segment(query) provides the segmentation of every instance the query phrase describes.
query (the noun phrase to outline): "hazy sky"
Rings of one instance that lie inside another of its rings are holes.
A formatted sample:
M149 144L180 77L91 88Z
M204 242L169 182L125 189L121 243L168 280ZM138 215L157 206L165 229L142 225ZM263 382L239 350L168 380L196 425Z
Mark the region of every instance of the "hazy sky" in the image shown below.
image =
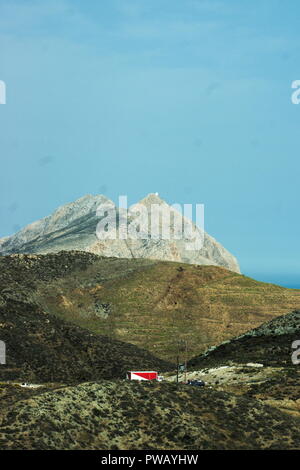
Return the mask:
M300 1L272 0L100 0L0 0L0 77L7 85L7 105L0 105L0 147L1 165L0 236L10 235L24 225L48 214L60 205L87 194L103 193L116 201L119 194L127 194L130 204L156 190L169 203L205 203L205 229L238 257L243 273L259 279L300 287L299 270L300 259L299 246L300 223L298 214L300 165L299 154L300 107L291 103L291 82L300 78Z

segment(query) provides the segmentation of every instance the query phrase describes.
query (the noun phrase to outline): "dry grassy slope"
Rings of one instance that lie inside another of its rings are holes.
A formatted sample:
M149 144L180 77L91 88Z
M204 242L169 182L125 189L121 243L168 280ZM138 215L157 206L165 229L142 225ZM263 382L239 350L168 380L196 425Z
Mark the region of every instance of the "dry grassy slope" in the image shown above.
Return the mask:
M200 376L205 381L222 390L244 395L246 397L254 397L294 416L300 417L300 365L293 364L291 358L293 341L300 339L300 310L278 317L238 337L219 345L203 354L190 359L188 366L192 378ZM263 367L248 367L249 363L263 364Z
M293 367L291 356L292 352L292 343L300 338L300 310L296 310L285 315L279 316L239 336L210 349L203 354L196 356L189 361L189 368L198 369L223 365L233 364L260 363L266 366L281 367Z
M258 367L247 365L237 364L225 367L214 365L216 367L193 370L188 368L187 377L188 380L200 379L205 381L206 387L219 391L232 393L247 398L251 397L259 400L295 417L300 418L300 370L299 366L281 367L276 366ZM176 381L176 375L171 375L167 374L166 380L173 382ZM178 375L180 381L186 380L183 373Z
M59 382L70 383L103 378L109 379L123 377L128 369L144 368L164 371L172 368L172 364L156 357L144 348L139 348L132 344L119 341L111 337L95 334L90 331L56 316L49 314L34 301L38 282L49 283L58 277L77 270L81 272L90 264L100 259L93 255L76 253L76 255L68 254L51 255L43 257L29 256L13 256L0 258L0 339L6 342L6 364L0 366L0 380L43 382Z
M276 368L271 375L264 380L252 383L243 394L246 397L253 397L291 415L300 418L300 370L299 366L292 367ZM264 368L267 372L269 368Z
M6 364L0 366L0 380L29 381L34 383L49 382L75 383L90 380L120 378L125 377L127 370L140 368L165 371L171 369L173 365L156 357L148 351L131 344L115 340L102 335L98 335L51 315L47 315L44 311L32 303L18 302L9 300L4 307L0 305L0 336L7 344Z
M287 415L254 399L241 397L226 393L167 383L151 383L113 382L106 381L97 383L88 383L35 394L30 398L17 397L16 401L0 411L0 449L9 449L162 449L291 449L300 448L299 428L300 420Z
M188 356L191 357L218 343L236 336L300 305L300 291L259 282L219 267L186 265L181 263L152 261L135 259L131 260L106 258L94 261L84 270L74 270L60 278L40 283L35 297L43 308L52 313L98 333L111 335L114 337L146 348L160 357L174 361L178 350L178 340L188 339Z

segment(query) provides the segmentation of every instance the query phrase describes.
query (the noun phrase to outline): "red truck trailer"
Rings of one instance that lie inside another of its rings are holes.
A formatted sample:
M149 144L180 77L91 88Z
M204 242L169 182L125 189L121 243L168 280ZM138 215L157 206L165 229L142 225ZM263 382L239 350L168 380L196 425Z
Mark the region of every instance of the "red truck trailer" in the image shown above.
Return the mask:
M156 371L128 371L126 375L126 379L131 380L158 380L158 372Z

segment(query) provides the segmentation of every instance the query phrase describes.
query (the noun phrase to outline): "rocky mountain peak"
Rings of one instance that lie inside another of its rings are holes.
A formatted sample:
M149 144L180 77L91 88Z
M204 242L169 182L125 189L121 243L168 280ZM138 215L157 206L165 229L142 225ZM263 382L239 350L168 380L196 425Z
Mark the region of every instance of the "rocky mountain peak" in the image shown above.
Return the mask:
M46 253L75 250L91 252L103 256L125 258L143 258L183 262L193 264L200 264L222 266L233 271L240 272L238 263L234 256L227 251L224 247L208 234L204 234L204 242L201 248L187 248L186 240L173 238L167 239L163 237L152 239L149 232L140 238L112 238L109 233L102 239L96 231L100 218L97 209L101 204L117 206L104 195L94 195L88 194L55 210L52 214L28 225L12 236L0 240L0 255L4 255L16 253ZM156 193L151 193L138 202L150 209L152 204L163 205L169 213L174 213L174 209L170 206ZM119 214L125 222L129 224L134 218L131 213L127 221L126 210L122 209Z
M144 198L139 201L138 204L142 204L146 206L146 207L150 207L153 204L157 204L162 205L160 204L165 204L167 205L166 201L165 201L161 198L157 192L155 193L150 193Z

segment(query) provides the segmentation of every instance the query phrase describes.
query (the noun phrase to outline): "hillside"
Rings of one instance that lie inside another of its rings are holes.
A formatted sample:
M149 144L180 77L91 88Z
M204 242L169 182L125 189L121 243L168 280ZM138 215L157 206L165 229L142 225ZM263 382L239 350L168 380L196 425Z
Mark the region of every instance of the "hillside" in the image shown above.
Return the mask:
M291 358L292 350L291 346L294 340L300 340L300 309L288 314L280 316L270 321L263 324L257 328L248 331L244 334L223 343L201 355L192 358L189 362L189 368L202 368L215 365L239 364L254 363L260 363L266 366L281 367L292 366Z
M141 259L104 258L90 253L69 251L45 255L12 255L0 258L0 303L4 309L7 301L28 302L38 305L41 310L70 322L93 333L124 341L146 349L157 356L174 363L178 354L182 359L184 342L187 339L188 354L190 358L212 346L241 334L277 316L299 307L300 303L300 291L259 282L220 267L212 266L196 266L188 264Z
M244 396L244 398L255 398L291 416L300 418L300 365L293 364L291 356L293 351L292 346L293 341L300 339L300 310L276 318L231 340L225 342L191 359L188 364L188 379L200 378L215 390L228 392Z
M298 305L300 292L256 281L216 266L197 266L141 259L104 258L91 253L67 251L49 255L13 255L0 258L0 338L7 343L7 365L0 365L0 449L254 449L299 449L300 403L299 368L290 364L291 340L299 337L299 310L279 317L279 312ZM188 339L188 354L193 356L188 365L188 378L205 379L206 387L200 388L175 383L174 360L178 352L183 359L183 339ZM127 369L159 369L167 380L162 383L134 383L123 380ZM199 352L206 344L210 346L229 338L236 331L238 336L200 356ZM39 384L40 388L22 388L14 382L24 381ZM260 362L266 366L260 367L249 362Z
M50 382L76 383L88 380L119 378L124 377L127 369L146 368L164 371L172 368L172 364L155 357L149 352L134 345L119 341L107 336L99 335L49 314L33 301L34 283L35 276L49 280L55 274L55 270L51 271L51 256L43 268L46 272L41 272L40 266L36 266L37 270L33 273L23 265L24 271L20 269L15 270L3 269L0 276L1 280L0 315L0 339L6 343L6 364L0 366L0 380L29 381L37 383ZM93 255L83 260L83 267ZM80 262L80 256L73 259L76 263ZM3 286L5 280L7 287ZM12 264L17 260L12 259Z
M254 399L237 396L223 392L165 383L137 383L121 381L102 381L98 383L86 383L71 387L35 392L30 396L16 395L15 401L8 399L9 393L2 392L7 406L0 411L0 449L7 449L123 449L180 449L184 450L201 449L300 449L299 431L300 419L289 416Z
M5 308L0 307L1 340L5 341L7 346L7 364L0 366L0 380L29 381L34 383L49 382L57 382L72 383L103 378L107 379L124 377L127 370L141 368L159 370L163 371L172 368L171 364L155 357L147 351L130 344L115 340L105 336L94 334L84 329L47 314L37 306L30 303L9 301Z

